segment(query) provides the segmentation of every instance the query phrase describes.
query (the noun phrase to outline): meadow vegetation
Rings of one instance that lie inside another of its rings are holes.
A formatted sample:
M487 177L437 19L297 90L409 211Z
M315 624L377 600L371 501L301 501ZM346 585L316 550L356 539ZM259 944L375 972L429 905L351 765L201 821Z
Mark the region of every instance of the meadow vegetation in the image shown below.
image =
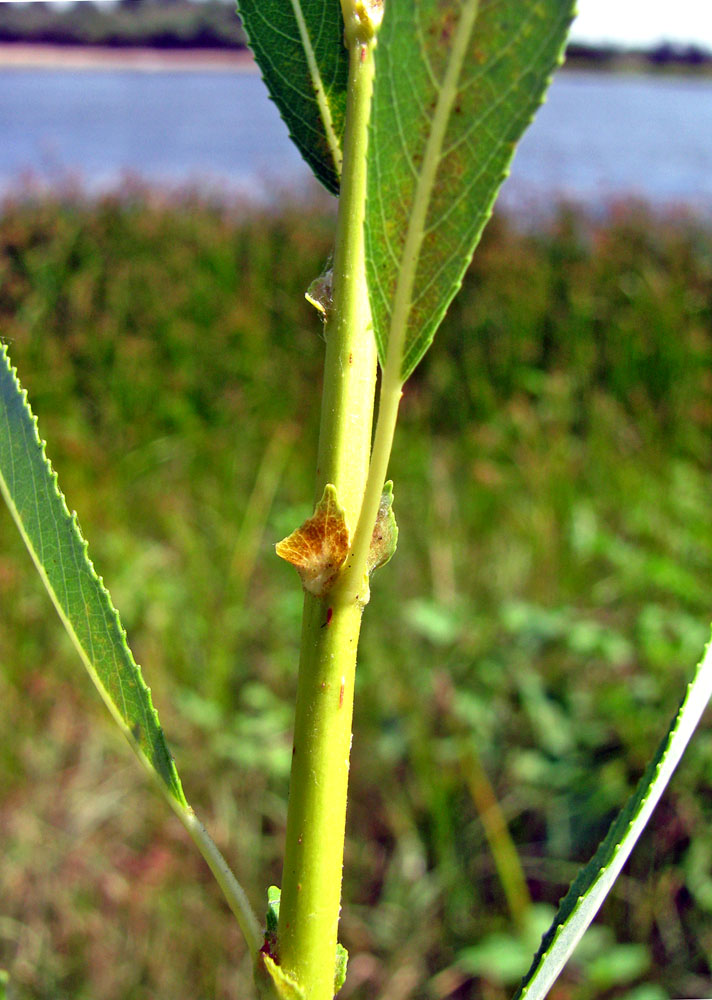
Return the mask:
M614 207L596 220L564 207L528 232L500 215L491 223L433 348L407 383L392 465L400 534L397 556L375 580L359 660L341 937L351 955L344 997L428 1000L511 996L526 931L541 904L554 906L581 862L587 861L651 755L709 634L712 559L709 470L712 462L712 229L683 217L658 217L640 207ZM325 205L224 208L191 197L171 204L139 191L90 203L77 198L8 201L0 214L0 333L20 371L64 489L125 622L189 794L256 904L281 867L301 605L290 568L274 556L273 544L309 515L323 353L319 319L303 295L329 255L334 223ZM159 1000L178 997L231 999L249 995L252 964L216 886L115 732L65 637L6 510L0 511L0 838L0 965L10 969L18 1000ZM700 730L641 843L552 997L644 1000L712 995L712 742ZM509 825L519 858L504 886L493 858L508 847L492 799Z

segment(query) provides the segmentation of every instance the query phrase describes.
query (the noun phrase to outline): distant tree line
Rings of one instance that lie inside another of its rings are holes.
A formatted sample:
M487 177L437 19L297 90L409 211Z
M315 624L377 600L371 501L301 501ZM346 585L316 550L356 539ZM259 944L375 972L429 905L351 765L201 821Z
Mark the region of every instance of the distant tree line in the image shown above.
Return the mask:
M0 42L14 42L68 45L100 45L122 47L142 45L160 48L243 48L246 44L246 39L233 2L214 0L196 3L191 0L123 0L111 5L88 1L63 7L40 1L29 3L0 3Z
M712 70L712 51L694 44L679 44L664 42L650 49L625 49L613 46L584 44L573 42L567 46L566 61L568 66L610 70L643 69L652 70L667 69Z

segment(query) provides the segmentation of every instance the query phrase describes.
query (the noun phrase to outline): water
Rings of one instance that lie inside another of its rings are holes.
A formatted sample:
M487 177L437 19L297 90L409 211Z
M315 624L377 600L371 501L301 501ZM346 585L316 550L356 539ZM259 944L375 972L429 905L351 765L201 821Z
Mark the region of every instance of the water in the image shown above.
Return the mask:
M532 199L541 204L553 196L567 197L593 207L614 199L637 196L661 207L682 205L708 213L712 212L712 79L622 76L568 73L555 77L548 100L523 138L516 155L511 177L502 193L511 205Z
M0 70L0 189L15 185L24 176L48 185L78 181L92 191L115 187L131 174L159 184L180 185L196 183L254 193L264 192L271 184L295 184L309 176L257 74L226 71L144 73L135 71Z
M198 186L209 190L268 197L276 188L316 184L286 135L286 131L257 74L224 70L147 73L133 70L0 69L0 192L15 189L23 182L51 186L76 182L91 191L111 189L132 175L161 186ZM522 141L502 198L513 211L534 205L542 209L562 195L594 209L609 200L635 196L659 206L684 205L707 213L712 211L712 83L710 79L630 77L570 73L557 75L546 103Z

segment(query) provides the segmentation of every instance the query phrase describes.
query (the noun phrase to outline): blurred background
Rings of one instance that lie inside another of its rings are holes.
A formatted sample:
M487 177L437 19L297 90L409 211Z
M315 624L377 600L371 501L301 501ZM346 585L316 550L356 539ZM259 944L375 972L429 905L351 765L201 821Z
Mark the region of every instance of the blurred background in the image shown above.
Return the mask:
M709 635L712 558L712 21L700 3L581 2L567 61L518 152L498 210L434 345L407 386L392 465L400 537L397 557L375 578L364 624L358 680L341 937L351 956L344 996L361 1000L499 1000L511 996L560 898L633 788L664 733ZM115 3L0 3L0 333L24 382L71 509L75 509L146 676L189 796L261 912L281 868L301 604L296 577L272 547L310 512L323 357L320 323L303 295L331 252L335 203L310 179L255 71L230 1L121 0ZM250 997L250 960L219 892L179 826L143 778L78 663L6 511L0 510L0 953L16 1000L151 1000ZM619 882L551 995L558 1000L712 997L712 750L708 715Z

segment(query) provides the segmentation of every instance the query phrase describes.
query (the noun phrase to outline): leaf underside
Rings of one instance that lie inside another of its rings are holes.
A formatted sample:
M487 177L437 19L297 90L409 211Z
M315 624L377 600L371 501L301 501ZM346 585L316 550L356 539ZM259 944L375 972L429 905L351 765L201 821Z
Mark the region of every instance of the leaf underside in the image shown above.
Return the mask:
M296 567L305 590L319 597L324 596L333 585L348 554L350 541L343 508L339 504L335 486L327 484L313 515L275 547L278 556Z
M143 762L159 779L172 799L181 806L187 805L177 773L147 687L128 647L124 630L107 590L92 565L75 515L69 512L37 431L37 423L10 362L6 347L0 343L0 489L56 608L85 665L107 706Z
M238 0L238 8L249 42L272 99L277 106L293 141L319 181L332 193L337 194L339 190L349 62L343 39L344 25L339 0Z
M678 712L634 792L612 825L593 858L579 874L561 902L553 924L544 937L540 948L514 1000L543 1000L569 957L597 912L631 852L669 781L712 695L712 641L708 646Z
M367 571L370 575L377 569L387 564L396 551L398 536L398 529L393 509L393 481L388 481L385 485L381 498L376 523L373 531L367 561Z
M368 194L365 231L369 293L380 360L384 365L391 336L400 345L402 379L407 378L425 353L461 281L510 164L516 144L542 100L552 72L560 60L575 0L428 0L387 0L376 53L376 72L368 151Z

